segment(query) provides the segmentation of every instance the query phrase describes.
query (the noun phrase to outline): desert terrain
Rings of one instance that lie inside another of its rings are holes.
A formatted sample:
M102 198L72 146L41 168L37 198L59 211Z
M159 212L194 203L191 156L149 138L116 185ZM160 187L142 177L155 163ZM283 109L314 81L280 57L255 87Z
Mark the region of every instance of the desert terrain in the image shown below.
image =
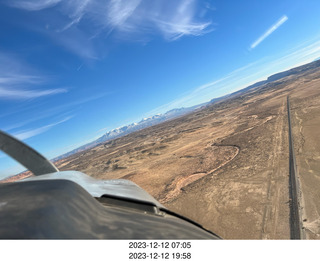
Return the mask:
M271 82L266 83L260 86L244 90L182 117L153 126L111 141L105 142L91 149L75 154L56 163L59 170L78 170L98 179L128 179L136 183L169 209L192 219L225 239L290 239L289 163L287 96L290 95L293 134L297 165L303 223L303 228L308 239L320 239L320 140L318 134L320 127L320 68L319 63L298 68L293 73Z
M302 201L302 214L303 224L307 239L320 239L320 140L319 136L320 124L320 90L319 73L315 73L307 76L300 82L297 82L297 89L293 94L291 100L293 126L294 142L297 164L297 168L299 176Z
M58 168L62 170L79 170L99 179L129 179L139 185L169 209L192 219L226 239L290 239L289 217L289 177L288 123L286 103L288 94L291 100L294 139L303 207L303 220L307 238L320 238L320 172L320 142L316 131L320 128L320 71L318 67L305 70L239 93L187 115L128 135L105 143L84 152L78 153L59 162Z

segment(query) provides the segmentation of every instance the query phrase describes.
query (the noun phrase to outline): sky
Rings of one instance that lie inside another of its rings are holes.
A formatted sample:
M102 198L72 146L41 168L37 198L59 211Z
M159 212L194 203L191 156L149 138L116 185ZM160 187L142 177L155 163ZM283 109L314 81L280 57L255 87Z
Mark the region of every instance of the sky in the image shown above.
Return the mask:
M50 159L62 154L98 138L108 131L172 109L196 105L235 91L266 78L275 73L310 62L320 57L320 1L316 0L219 0L215 1L199 0L32 0L0 0L0 129L23 141ZM0 152L0 179L13 175L23 170L4 154Z

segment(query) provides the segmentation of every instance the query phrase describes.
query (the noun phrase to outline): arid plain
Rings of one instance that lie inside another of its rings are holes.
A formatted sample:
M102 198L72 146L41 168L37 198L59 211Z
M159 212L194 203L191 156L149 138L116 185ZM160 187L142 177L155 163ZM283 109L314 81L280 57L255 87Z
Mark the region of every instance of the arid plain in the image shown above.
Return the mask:
M299 68L295 73L257 87L242 91L182 117L106 142L86 151L78 153L56 163L59 170L78 170L99 179L130 179L144 189L169 209L192 219L226 239L290 239L289 217L289 156L288 139L287 96L290 95L293 121L293 130L302 199L302 212L307 238L320 238L320 142L318 134L320 127L320 70L318 65Z

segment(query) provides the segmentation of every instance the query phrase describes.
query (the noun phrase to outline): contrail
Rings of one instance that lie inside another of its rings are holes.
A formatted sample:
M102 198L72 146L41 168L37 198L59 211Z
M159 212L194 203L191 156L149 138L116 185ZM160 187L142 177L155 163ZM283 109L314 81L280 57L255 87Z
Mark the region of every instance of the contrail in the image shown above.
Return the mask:
M277 29L285 22L289 19L288 18L286 15L284 15L271 27L261 36L252 44L251 43L250 49L253 49L258 45L266 38Z

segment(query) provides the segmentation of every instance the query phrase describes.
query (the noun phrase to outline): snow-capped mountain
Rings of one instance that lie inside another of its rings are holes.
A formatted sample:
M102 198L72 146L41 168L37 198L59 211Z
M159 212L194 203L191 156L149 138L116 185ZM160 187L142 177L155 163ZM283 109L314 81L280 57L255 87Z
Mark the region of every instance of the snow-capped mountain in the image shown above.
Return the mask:
M134 123L108 131L108 132L98 139L97 138L96 142L99 143L112 139L120 137L133 132L136 131L155 125L165 121L168 120L181 116L196 109L195 107L191 107L189 108L184 108L174 109L169 111L164 114L158 114L150 117L144 118L140 121L138 123Z
M191 112L207 104L206 103L198 105L192 107L184 108L173 109L163 114L159 114L149 117L143 119L137 123L133 123L125 126L119 127L110 131L109 131L95 141L91 142L71 151L53 159L53 161L56 161L76 153L86 150L106 141L117 138L142 129L155 125L168 120L173 119Z

